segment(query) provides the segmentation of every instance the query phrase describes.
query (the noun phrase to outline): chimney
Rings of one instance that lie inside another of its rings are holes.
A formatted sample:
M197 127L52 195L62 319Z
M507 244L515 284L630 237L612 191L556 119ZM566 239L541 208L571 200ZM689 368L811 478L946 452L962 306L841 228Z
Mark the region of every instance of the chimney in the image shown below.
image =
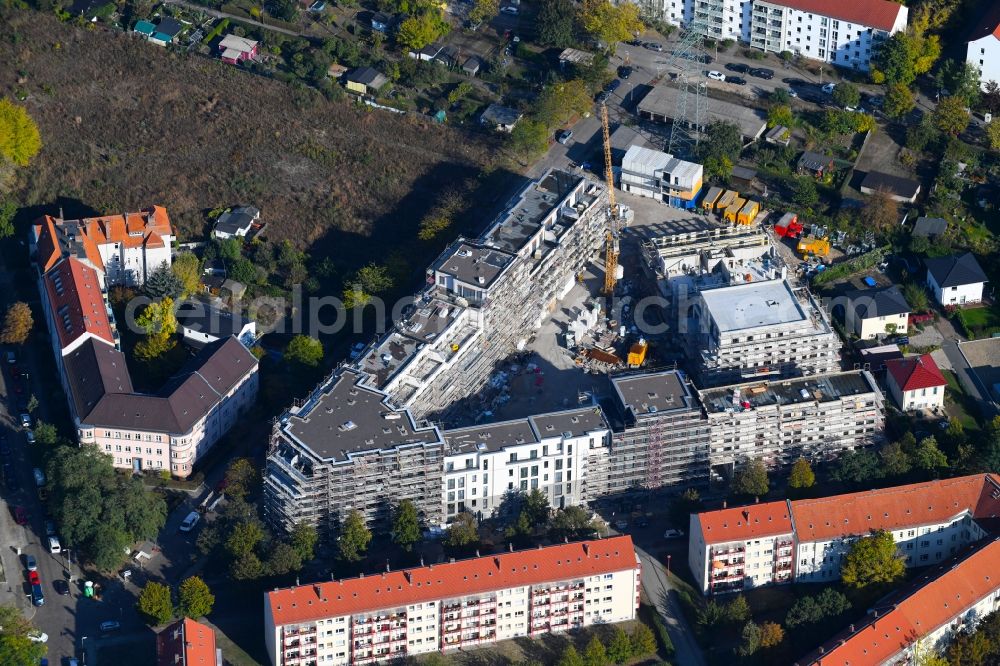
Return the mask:
M728 508L727 507L727 501L725 500L723 500L722 507L724 509Z
M855 631L855 626L853 623L849 625L849 629L850 633L854 633Z
M424 559L422 555L420 558L420 565L421 567L425 566Z
M759 496L755 496L755 504L758 503L759 503Z
M480 552L481 551L477 548L475 552L475 556L478 558L481 557Z
M509 552L513 552L513 544L511 543L509 543Z

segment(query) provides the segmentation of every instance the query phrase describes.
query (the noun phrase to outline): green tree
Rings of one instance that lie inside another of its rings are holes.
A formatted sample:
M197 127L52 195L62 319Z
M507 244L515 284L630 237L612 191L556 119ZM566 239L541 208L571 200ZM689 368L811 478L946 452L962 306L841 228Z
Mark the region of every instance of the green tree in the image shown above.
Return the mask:
M44 446L52 446L56 444L59 438L57 429L53 424L38 420L35 426L34 431L36 442Z
M13 103L7 99L0 99L0 155L21 167L27 166L32 158L40 151L42 143L38 128L34 121L24 108Z
M37 666L45 656L47 648L45 644L33 641L27 636L38 631L29 621L25 619L21 611L13 605L1 605L0 610L0 664L7 666Z
M251 552L234 559L230 566L229 572L231 577L235 580L242 581L256 580L263 576L266 570L264 564L255 552Z
M996 122L991 122L986 125L986 132L990 148L995 151L1000 151L1000 121Z
M182 286L182 295L187 296L198 293L201 288L201 273L200 262L197 256L190 252L181 252L173 260L171 267L172 271Z
M942 66L937 78L938 83L940 87L948 90L952 96L960 98L966 107L974 107L980 98L980 85L978 69L969 62L949 59Z
M294 571L300 571L303 565L303 561L300 555L292 545L284 541L277 541L273 546L267 556L264 568L268 574L273 576L284 575Z
M725 621L732 624L740 624L745 622L751 618L751 610L748 601L741 593L727 603L725 607Z
M932 474L937 470L941 468L947 467L948 463L947 457L938 447L935 436L928 436L921 440L915 452L914 461L915 466L920 469Z
M777 646L784 640L784 630L781 625L773 622L764 622L760 627L760 647L765 649Z
M565 538L577 538L591 534L596 528L588 510L583 507L575 505L571 505L557 511L551 518L549 522L550 535L557 540Z
M850 107L855 109L860 103L860 93L856 86L848 82L843 82L835 85L832 95L832 99L839 107L844 108Z
M418 51L447 33L449 26L437 8L429 7L423 11L408 18L400 25L396 38L398 44L412 51Z
M557 666L584 666L584 661L579 654L573 645L571 643L566 646L557 662Z
M710 600L705 605L698 613L698 624L706 628L712 628L727 622L727 612L726 607L714 600Z
M318 367L323 359L323 347L321 342L317 339L303 334L293 336L286 348L285 353L285 359L307 366L312 367Z
M816 204L819 200L819 194L814 180L810 177L800 177L795 180L793 199L794 203L807 208Z
M365 522L363 515L357 510L351 510L344 519L341 528L338 543L338 554L341 559L348 562L356 562L362 559L372 538L372 534Z
M892 534L884 530L878 530L867 536L859 539L853 543L845 557L841 570L841 577L844 584L855 589L863 589L872 585L893 583L905 574L905 562L897 550Z
M0 341L4 344L20 345L26 341L33 327L33 317L30 306L24 302L18 301L11 304L6 312L3 329L0 333Z
M611 640L608 646L607 653L610 660L616 664L624 664L632 658L632 644L628 636L620 625L616 625L613 631Z
M551 511L551 507L547 495L538 489L533 490L524 497L524 509L532 527L536 527L547 522Z
M730 492L735 495L754 496L765 496L769 490L769 482L766 468L762 460L753 459L735 473L731 483Z
M794 124L794 117L789 106L781 104L773 106L768 110L767 125L769 127L781 126L790 127Z
M215 598L210 589L203 579L197 576L192 576L181 582L178 591L179 602L178 607L179 613L184 616L195 620L210 614L215 601Z
M886 477L893 477L902 476L908 473L912 467L909 455L903 450L899 442L888 442L880 448L879 455L881 462L882 469Z
M544 123L530 118L522 118L515 126L510 134L510 144L513 151L524 161L528 161L546 150L548 146L549 132Z
M761 647L762 636L760 627L755 623L750 621L745 624L741 633L741 642L737 650L737 654L742 657L748 657L756 653Z
M610 51L614 51L617 43L632 38L634 34L644 30L644 26L640 18L638 6L631 3L613 4L608 0L584 0L580 10L579 17L581 24L586 31L604 43Z
M444 541L445 545L452 548L461 549L466 548L479 541L479 534L475 517L467 511L459 513L448 527Z
M260 276L265 272L247 258L240 257L228 266L228 277L239 284L248 285L257 284L261 282Z
M372 297L386 292L393 287L393 281L386 267L382 265L371 263L360 269L345 281L344 302L346 308L362 307L369 303Z
M705 128L705 137L699 143L696 149L696 156L703 162L707 172L711 160L714 175L722 177L728 176L743 147L743 139L739 126L732 122L715 120Z
M536 21L540 44L561 49L574 46L576 42L574 18L576 14L576 8L571 0L542 0Z
M921 313L926 312L929 308L929 303L927 293L923 286L914 282L909 282L903 286L903 296L914 312Z
M153 625L162 625L174 618L174 609L171 592L168 586L155 581L149 581L143 588L138 598L137 609L146 617L148 622Z
M490 21L498 15L499 11L499 0L475 0L473 7L469 13L469 20L476 22Z
M883 108L887 116L894 119L899 119L912 111L915 107L915 101L909 87L903 84L897 83L888 86L884 98Z
M936 128L947 135L956 136L966 129L971 118L966 110L964 101L960 97L952 96L942 98L935 109L933 117Z
M656 639L651 629L645 624L640 623L635 626L630 639L632 653L633 657L644 657L656 653L657 649Z
M553 84L546 87L535 104L534 117L549 128L553 128L561 124L573 114L582 114L593 108L593 99L587 87L586 82L581 79L572 80Z
M1000 83L992 80L986 83L984 88L980 94L980 104L984 110L996 116L1000 113Z
M672 499L669 510L671 522L674 526L684 528L688 526L690 522L690 514L699 512L705 507L696 488L687 488L680 495Z
M246 500L247 496L254 490L259 480L259 476L251 460L244 457L238 457L231 462L224 475L224 491L227 497L231 500L235 499Z
M39 402L37 398L34 394L31 394L27 403L26 408L28 412L33 414L39 407ZM36 438L37 436L37 427L36 429Z
M803 489L812 487L815 482L815 475L807 459L800 457L793 465L789 477L789 487L795 489Z
M593 635L587 645L583 657L584 666L605 666L610 662L605 648L598 635Z
M882 472L877 454L867 449L846 452L838 460L831 474L834 480L862 485L871 481L882 477Z
M216 250L219 257L228 262L235 262L242 258L243 242L241 238L235 237L222 240L216 240Z
M398 504L394 513L391 534L393 542L407 552L411 551L414 545L420 541L422 536L418 512L412 501L405 499Z
M184 286L165 261L148 275L143 287L145 294L155 302L168 297L172 299L182 294L184 290Z
M174 306L174 300L170 297L164 297L159 301L148 304L136 319L136 324L145 330L147 336L136 344L134 351L137 358L144 360L150 360L160 357L176 345L176 341L173 337L177 329L177 323Z
M225 543L226 550L234 560L238 560L254 553L265 537L264 529L257 520L246 520L235 523Z
M318 534L316 528L309 523L302 521L298 521L293 527L289 536L289 543L298 555L302 562L308 562L315 557L315 549L318 542Z
M11 237L15 234L14 218L17 211L17 207L12 201L6 200L0 200L0 239ZM0 195L4 191L4 186L2 173L0 173ZM2 165L0 165L0 171L2 171Z

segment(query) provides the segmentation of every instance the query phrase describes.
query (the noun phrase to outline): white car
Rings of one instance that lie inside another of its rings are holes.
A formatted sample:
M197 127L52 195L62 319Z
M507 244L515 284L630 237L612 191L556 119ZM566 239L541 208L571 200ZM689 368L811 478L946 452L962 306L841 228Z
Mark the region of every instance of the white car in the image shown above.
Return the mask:
M35 632L28 633L27 636L31 641L38 643L47 643L48 639L48 635L46 633L39 631L33 631Z
M712 70L707 73L707 77L713 80L725 82L726 78L724 74L716 70Z
M823 92L828 94L832 94L835 88L836 87L834 83L828 83L822 86L822 90Z
M683 530L670 528L666 530L663 535L663 539L674 539L683 537L685 534Z
M48 536L48 543L49 549L51 554L57 554L61 553L61 544L56 536Z

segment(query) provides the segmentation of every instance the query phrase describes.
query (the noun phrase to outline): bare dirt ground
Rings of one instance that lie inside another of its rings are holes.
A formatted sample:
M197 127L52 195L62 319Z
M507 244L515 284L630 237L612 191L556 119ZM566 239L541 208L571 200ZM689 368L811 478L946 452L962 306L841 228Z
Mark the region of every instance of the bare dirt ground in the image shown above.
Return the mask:
M348 101L330 102L313 91L254 76L216 60L169 51L125 35L92 27L73 27L39 12L7 10L0 21L0 95L20 98L40 127L45 146L26 174L18 199L34 215L65 204L67 216L134 209L156 203L166 205L183 239L197 239L205 230L205 211L220 206L248 202L258 206L269 223L268 235L307 247L317 242L334 251L384 252L411 243L421 217L447 185L480 173L496 152L489 139L438 126L426 118L366 110Z

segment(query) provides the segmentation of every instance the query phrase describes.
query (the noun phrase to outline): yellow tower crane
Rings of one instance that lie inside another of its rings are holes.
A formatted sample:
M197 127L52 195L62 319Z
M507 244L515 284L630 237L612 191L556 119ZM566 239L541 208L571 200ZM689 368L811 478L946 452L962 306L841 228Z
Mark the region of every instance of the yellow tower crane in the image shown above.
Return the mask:
M617 279L619 250L618 229L618 211L615 198L610 137L608 117L606 104L601 104L601 114L605 168L605 176L608 187L609 204L608 213L608 226L606 234L604 295L613 295Z

